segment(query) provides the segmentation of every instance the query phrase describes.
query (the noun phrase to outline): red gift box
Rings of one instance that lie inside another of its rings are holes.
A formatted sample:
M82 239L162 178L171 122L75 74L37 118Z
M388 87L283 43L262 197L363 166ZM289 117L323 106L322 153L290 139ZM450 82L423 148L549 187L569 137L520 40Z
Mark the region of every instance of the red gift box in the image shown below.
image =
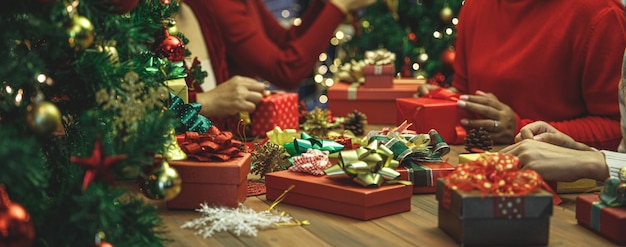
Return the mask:
M271 201L275 200L291 186L296 185L293 189L287 193L281 203L289 204L350 217L363 220L367 220L404 212L410 211L411 205L412 187L399 184L382 186L378 188L368 188L360 186L347 176L339 178L324 176L316 176L288 171L280 171L266 174L265 181L267 190L266 198Z
M392 64L386 64L384 65L365 65L363 68L364 82L363 86L366 88L392 88L393 84L395 70L395 66Z
M400 98L396 99L397 113L396 124L400 124L406 120L412 124L408 129L416 131L416 133L428 133L430 129L435 129L445 141L450 144L463 144L466 134L465 130L460 124L461 115L459 112L456 101L422 97L420 98Z
M602 203L601 202L598 195L594 194L595 195L581 195L576 198L576 218L579 224L584 226L596 232L610 240L620 245L626 245L626 218L626 207L609 207Z
M214 205L219 206L238 207L239 203L243 203L247 196L247 176L250 171L251 157L251 153L242 153L242 157L233 158L227 161L219 162L201 162L192 160L174 161L169 161L170 166L177 170L182 181L181 190L178 196L166 202L167 207L171 209L196 209L200 207L200 204L205 202L210 206Z
M399 180L407 180L413 182L413 194L430 193L436 193L437 179L446 176L456 168L452 165L446 162L402 162L402 165L396 169L400 174Z
M445 180L439 180L437 184L436 197L438 201L438 227L440 228L463 246L478 245L499 245L503 246L518 245L547 245L549 237L549 224L553 208L553 199L552 194L542 189L537 190L522 196L497 196L487 195L483 196L479 190L468 191L454 190L445 184Z
M389 88L368 88L361 86L357 83L351 85L344 83L336 83L327 90L327 95L329 99L328 104L328 109L336 116L346 116L355 110L365 114L369 124L395 124L396 118L396 98L402 98L413 97L417 90L417 86L409 84L395 84Z
M251 128L251 135L258 137L265 137L267 131L273 130L276 126L282 129L299 129L298 93L274 93L263 98L257 106L256 110L251 114L252 125Z

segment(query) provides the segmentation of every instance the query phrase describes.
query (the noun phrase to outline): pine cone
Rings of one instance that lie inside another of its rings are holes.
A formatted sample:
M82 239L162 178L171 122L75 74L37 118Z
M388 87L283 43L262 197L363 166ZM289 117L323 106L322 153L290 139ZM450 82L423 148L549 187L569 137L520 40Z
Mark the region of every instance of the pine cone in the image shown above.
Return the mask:
M491 150L493 144L493 140L489 137L489 132L485 130L482 127L478 129L471 129L465 139L464 138L465 149L471 153L482 152Z
M260 178L264 178L264 176L268 173L279 171L286 170L291 164L286 153L286 151L282 145L275 144L267 141L264 145L260 145L257 143L255 143L255 148L257 151L253 153L251 158L254 165L251 171L252 174L260 175Z
M343 124L345 130L349 130L357 136L359 136L363 135L365 131L364 129L367 124L367 116L364 114L356 110L354 110L354 111L348 114Z

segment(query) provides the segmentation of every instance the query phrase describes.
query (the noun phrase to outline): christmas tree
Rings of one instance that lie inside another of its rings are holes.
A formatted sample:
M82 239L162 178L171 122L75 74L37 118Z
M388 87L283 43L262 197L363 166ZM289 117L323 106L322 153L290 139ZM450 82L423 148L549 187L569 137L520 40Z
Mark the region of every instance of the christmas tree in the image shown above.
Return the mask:
M449 82L453 73L452 68L452 62L454 58L454 43L456 32L457 16L462 6L463 0L446 0L442 1L430 0L382 0L372 5L363 10L359 15L355 15L355 33L351 40L341 46L345 51L344 63L353 59L358 60L362 59L365 51L384 48L396 54L395 69L403 77L419 77L432 78L437 75L441 83Z
M170 95L164 82L181 73L182 58L185 54L182 33L178 40L163 30L176 31L167 21L178 9L177 2L166 0L24 0L5 5L0 11L0 35L4 49L0 49L3 60L0 72L0 221L8 224L0 224L0 246L160 246L165 240L155 206L145 202L145 196L152 199L166 199L176 194L175 186L156 191L142 190L145 194L128 192L126 187L118 185L124 179L134 182L137 177L150 186L149 176L163 178L159 172L169 167L158 159L160 153L164 153L172 130L178 126L175 114L167 109ZM169 172L168 182L176 182L177 177Z

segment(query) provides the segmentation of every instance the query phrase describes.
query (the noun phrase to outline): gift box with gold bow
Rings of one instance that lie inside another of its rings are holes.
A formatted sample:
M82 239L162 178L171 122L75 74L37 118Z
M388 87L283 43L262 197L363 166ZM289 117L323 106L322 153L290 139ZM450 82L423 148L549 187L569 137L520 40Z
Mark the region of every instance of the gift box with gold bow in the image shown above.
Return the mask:
M296 185L284 198L282 203L294 205L363 220L367 220L409 211L411 207L411 186L401 184L387 185L376 188L365 187L353 182L352 178L345 176L338 178L333 178L326 176L314 176L309 174L289 171L270 172L264 177L267 190L266 199L274 202L289 186Z
M385 88L370 88L362 86L358 83L346 84L348 83L336 83L327 89L328 103L328 109L336 116L345 116L356 110L366 115L368 124L396 124L396 98L406 98L413 97L417 90L416 85L406 84L395 84L391 87Z
M206 133L189 132L177 136L178 142L182 150L186 153L187 159L183 160L170 160L169 165L177 170L182 181L180 194L166 203L167 207L171 209L198 209L200 204L205 202L211 205L233 207L237 207L239 203L243 203L247 196L247 176L250 171L251 159L251 154L242 152L243 144L232 138L232 132L222 132L212 125Z
M412 187L409 181L398 180L400 175L396 170L399 164L393 157L393 152L382 145L378 145L378 141L372 141L368 146L339 152L337 163L324 170L325 176L316 177L290 172L275 172L266 175L267 200L275 200L286 189L292 185L296 186L283 200L283 203L291 204L359 219L367 220L410 210Z
M520 170L517 157L507 154L493 153L482 156L479 160L459 165L453 172L438 181L436 195L438 202L438 227L462 245L547 245L549 236L549 225L554 203L560 203L560 199L552 194L549 188L537 173L532 170Z
M578 224L582 225L603 236L619 245L626 245L626 210L626 184L624 181L626 173L626 168L620 169L620 178L613 177L606 180L602 191L598 194L581 195L576 198L576 217Z

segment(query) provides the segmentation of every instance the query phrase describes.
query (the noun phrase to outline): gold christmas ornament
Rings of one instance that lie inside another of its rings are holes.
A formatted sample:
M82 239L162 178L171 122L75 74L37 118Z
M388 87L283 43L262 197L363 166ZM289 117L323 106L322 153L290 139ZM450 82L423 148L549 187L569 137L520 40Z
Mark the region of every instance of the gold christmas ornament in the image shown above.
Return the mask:
M176 37L179 33L179 29L177 28L175 19L172 18L168 20L166 26L167 26L167 30L170 35L175 35Z
M454 17L454 13L452 9L448 6L446 5L440 12L440 18L442 22L446 23L450 22L453 18Z
M175 133L175 129L171 128L168 132L167 137L169 138L168 139L165 143L165 153L164 155L166 159L170 161L175 160L183 160L187 159L187 157L186 153L182 150L178 144Z
M115 46L115 42L113 41L102 45L98 44L95 47L97 51L102 53L106 53L109 60L111 64L115 64L119 63L119 54Z
M174 168L170 167L166 160L162 160L161 166L155 169L148 174L146 174L144 178L140 178L139 189L147 198L157 200L170 200L176 197L180 193L182 181L178 173Z
M83 50L89 47L93 44L94 40L94 28L91 22L86 18L75 13L72 18L66 29L68 36L68 41L71 47L78 51L79 50Z
M26 118L26 123L29 129L39 135L49 135L58 128L61 124L61 114L57 107L53 103L46 101L38 102L32 104L27 107Z
M387 6L392 16L395 20L397 20L399 19L398 10L399 0L383 0L383 1Z

